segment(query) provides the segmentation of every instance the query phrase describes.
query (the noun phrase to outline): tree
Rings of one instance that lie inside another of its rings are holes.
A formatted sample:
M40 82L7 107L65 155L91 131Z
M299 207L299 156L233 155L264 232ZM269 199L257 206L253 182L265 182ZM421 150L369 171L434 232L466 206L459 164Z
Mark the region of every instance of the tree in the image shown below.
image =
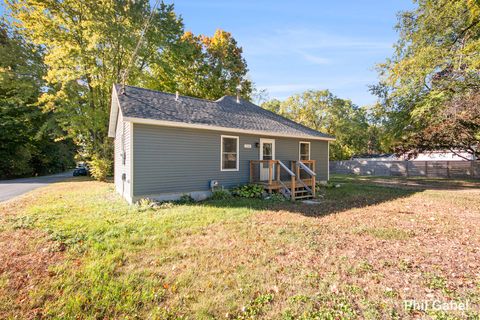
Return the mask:
M48 89L40 98L39 102L46 112L54 112L59 123L80 148L81 153L90 158L96 157L111 159L112 145L107 138L107 130L111 91L113 83L121 82L121 75L127 67L147 18L151 15L151 21L144 38L144 42L137 54L137 58L132 66L127 80L129 84L141 84L148 74L150 66L157 61L165 48L178 41L183 29L182 20L176 17L172 5L162 4L153 14L148 0L132 1L109 0L97 1L54 0L9 0L7 3L13 17L12 24L35 44L44 47L44 60L47 70L45 78Z
M225 95L236 95L237 87L241 86L241 95L250 100L252 92L252 84L246 77L248 70L246 62L242 55L242 50L230 33L218 29L212 37L201 35L197 36L190 32L184 33L179 42L168 48L159 63L154 67L153 76L147 86L159 90L173 92L177 91L184 95L216 100Z
M45 72L45 67L42 61L43 57L41 48L26 41L22 36L1 21L0 26L0 178L51 173L63 170L72 165L74 150L70 140L55 141L59 130L51 113L44 114L36 105L38 98L42 93L44 82L42 78Z
M93 163L103 163L105 159L112 160L112 143L107 137L108 119L112 84L121 82L124 71L128 69L127 84L172 92L179 91L183 94L210 99L216 99L226 94L235 94L237 85L242 84L241 94L248 99L252 91L252 83L244 78L248 70L240 48L230 33L218 29L213 37L199 36L184 32L182 19L176 16L173 5L161 4L153 13L148 0L104 0L100 1L54 0L6 0L12 18L10 23L31 42L43 48L46 69L45 80L45 89L38 102L45 112L55 113L56 120L78 147L81 155ZM135 59L131 58L146 25L145 33Z
M371 89L379 96L385 113L389 117L388 125L389 135L398 152L414 154L420 152L442 149L449 149L454 152L463 151L478 155L478 148L480 141L480 121L478 99L478 92L480 88L480 18L480 3L476 0L419 0L417 9L400 13L397 27L400 37L397 43L394 56L379 66L380 83Z
M261 107L291 119L315 130L334 135L337 141L331 143L330 148L330 155L331 159L336 160L347 159L357 154L363 154L377 152L378 143L371 138L376 136L373 134L369 124L369 111L365 108L360 108L348 100L341 99L335 96L327 90L309 91L291 96L284 101L274 99L264 103Z
M445 106L444 115L440 121L436 121L431 123L427 130L420 131L422 132L410 134L406 140L405 137L397 147L398 153L408 154L411 158L418 153L427 150L445 149L450 150L455 153L460 157L467 159L459 151L466 151L480 159L478 147L480 139L480 94L472 94L467 96L459 98L446 102Z

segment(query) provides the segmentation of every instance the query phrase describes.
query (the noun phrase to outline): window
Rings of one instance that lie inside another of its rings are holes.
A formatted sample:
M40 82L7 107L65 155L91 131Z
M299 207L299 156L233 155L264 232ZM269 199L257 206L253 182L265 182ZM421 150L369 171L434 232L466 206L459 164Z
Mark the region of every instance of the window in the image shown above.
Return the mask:
M236 136L225 136L221 135L221 171L238 171L239 157L238 153L239 151L239 138Z
M300 142L299 147L299 160L310 160L310 142Z

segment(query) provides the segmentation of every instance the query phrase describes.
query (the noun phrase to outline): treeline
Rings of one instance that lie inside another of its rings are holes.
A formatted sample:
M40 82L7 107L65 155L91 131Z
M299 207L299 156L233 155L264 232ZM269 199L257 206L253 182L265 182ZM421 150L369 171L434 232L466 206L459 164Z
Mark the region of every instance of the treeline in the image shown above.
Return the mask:
M38 105L39 99L44 89L44 80L45 70L41 48L26 42L24 38L9 27L4 23L0 23L0 178L8 178L37 175L41 175L63 171L70 167L74 166L75 147L71 139L61 138L64 133L58 126L52 114L42 112Z
M294 95L283 101L273 99L262 104L262 107L286 117L313 129L336 136L336 141L330 144L330 160L336 160L347 159L355 155L382 152L389 147L383 145L381 137L383 128L379 122L379 114L371 108L360 107L347 100L337 97L327 90L323 90L315 91L311 90L303 93Z
M449 150L462 156L459 152L466 152L480 158L480 0L423 0L417 2L417 9L399 13L397 27L399 38L395 46L395 54L384 63L378 65L379 83L371 86L371 91L378 96L378 103L372 106L358 107L348 100L343 100L326 91L308 91L302 94L295 95L281 102L277 100L269 101L263 104L265 108L281 114L314 129L335 135L337 139L331 146L331 156L332 160L347 159L354 155L389 152L414 156L418 153L439 150Z
M255 92L253 84L246 77L248 69L240 47L230 33L219 30L212 36L196 35L185 30L182 18L175 13L174 6L162 3L154 10L148 0L64 1L11 0L6 2L6 20L1 24L0 41L0 177L42 174L61 170L73 164L73 158L90 162L106 174L110 170L113 157L112 143L107 137L108 119L112 84L121 82L128 68L127 84L215 100L226 94L234 95L239 84L243 98L251 99ZM332 159L345 159L354 155L384 152L418 152L441 149L462 150L478 155L480 139L480 5L478 0L421 0L414 10L400 13L398 23L399 39L395 46L395 55L379 66L379 83L370 88L379 98L377 105L360 107L327 91L310 91L293 96L284 101L273 100L265 103L264 107L318 130L335 135L338 140L331 145ZM146 24L144 37L135 59L131 59Z
M108 121L112 84L122 82L124 75L127 84L170 92L178 91L182 94L203 98L216 99L226 94L235 95L237 86L241 85L241 95L248 99L252 92L252 84L246 77L248 69L240 48L230 33L218 29L213 36L197 35L185 31L182 18L175 13L174 6L162 3L156 8L152 8L149 0L123 1L116 0L100 1L61 1L14 0L6 2L8 18L6 22L16 35L22 38L25 45L21 50L35 52L43 71L35 80L42 82L36 92L28 97L28 104L22 112L26 114L42 114L37 123L45 123L46 127L59 129L52 133L45 132L50 142L63 140L64 146L70 146L69 141L73 141L80 160L89 161L102 172L102 178L110 170L113 157L112 142L107 136ZM28 139L38 136L34 130L22 129ZM144 29L145 31L142 42L133 61L132 57ZM3 134L10 145L27 143L14 142L10 135ZM19 108L19 104L6 95L5 100ZM5 87L14 86L12 80L5 78ZM6 110L12 107L4 105Z
M480 138L480 0L420 0L416 9L399 13L397 28L399 35L394 55L384 63L378 66L380 80L378 85L372 87L372 91L378 95L385 117L385 127L390 138L394 143L394 150L401 153L408 152L412 155L419 152L438 150L465 151L479 158Z

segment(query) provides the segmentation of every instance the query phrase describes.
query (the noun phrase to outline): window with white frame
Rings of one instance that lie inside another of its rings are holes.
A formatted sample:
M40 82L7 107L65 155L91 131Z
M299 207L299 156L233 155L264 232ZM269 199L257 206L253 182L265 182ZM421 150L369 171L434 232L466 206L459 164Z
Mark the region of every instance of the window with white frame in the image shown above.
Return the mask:
M299 145L299 160L310 160L310 142L300 142Z
M239 136L227 136L221 135L221 171L238 171L239 165Z

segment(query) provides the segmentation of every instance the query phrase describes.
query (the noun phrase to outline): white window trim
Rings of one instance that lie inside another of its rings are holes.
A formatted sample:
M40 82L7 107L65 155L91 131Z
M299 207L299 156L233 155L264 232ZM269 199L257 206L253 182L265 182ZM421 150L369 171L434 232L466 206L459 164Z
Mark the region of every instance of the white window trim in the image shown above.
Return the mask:
M271 143L272 145L272 160L275 160L275 139L272 139L260 138L259 158L260 160L264 160L263 157L263 144L266 143Z
M221 144L220 153L220 170L223 171L239 171L239 156L240 158L239 149L239 136L221 135L221 139L220 144ZM237 155L236 162L236 168L234 169L224 169L223 166L223 139L225 138L233 138L237 140L237 142L236 147L237 145L236 151Z
M311 143L307 141L300 141L299 144L299 154L298 158L300 162L301 158L301 144L307 144L309 145L308 150L308 160L311 160Z

